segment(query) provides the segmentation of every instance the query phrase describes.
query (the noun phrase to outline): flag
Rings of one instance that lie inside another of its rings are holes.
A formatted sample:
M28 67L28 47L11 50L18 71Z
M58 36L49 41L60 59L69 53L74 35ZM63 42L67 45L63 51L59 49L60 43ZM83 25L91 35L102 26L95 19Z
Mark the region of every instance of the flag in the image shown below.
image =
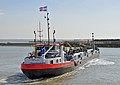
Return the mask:
M39 10L45 12L43 11L47 11L47 6L42 6L44 7L40 7Z

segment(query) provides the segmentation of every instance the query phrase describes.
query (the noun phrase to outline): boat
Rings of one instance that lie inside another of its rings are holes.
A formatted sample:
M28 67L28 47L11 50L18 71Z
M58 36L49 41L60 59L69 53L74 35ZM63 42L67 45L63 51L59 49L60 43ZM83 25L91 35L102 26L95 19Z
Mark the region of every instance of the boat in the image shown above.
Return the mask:
M21 69L22 71L28 78L33 79L37 79L43 77L48 77L57 76L74 70L80 66L83 65L89 61L95 58L98 58L100 53L98 48L94 49L93 49L90 47L86 47L86 49L81 48L79 49L73 50L71 49L67 52L66 53L63 49L63 45L54 43L55 44L37 44L36 47L37 54L36 55L33 51L33 53L29 53L28 57L26 57L21 65Z
M51 77L56 76L69 72L73 71L79 67L83 65L89 61L95 58L98 58L100 53L99 49L93 44L90 46L81 46L73 48L68 42L69 46L69 50L65 50L64 47L65 49L64 43L56 43L54 38L53 41L55 42L51 43L50 44L49 37L49 36L48 37L48 43L35 43L34 47L35 47L34 51L29 53L27 57L25 57L25 58L21 65L21 69L22 71L28 78L33 79L38 79L44 77ZM49 24L48 25L48 35L49 35ZM35 42L36 40L36 34L34 31L35 37ZM47 14L47 20L50 20L48 18L48 12ZM55 30L54 33L52 34L55 34ZM50 21L46 21L48 22Z
M74 50L76 49L71 49L67 52L66 53L63 49L63 45L54 43L55 44L37 44L36 46L37 56L34 52L32 53L28 53L30 54L26 57L21 65L21 69L22 71L28 78L33 79L37 79L43 77L48 77L57 76L74 70L80 66L88 62L88 61L99 57L99 53L100 53L98 48L94 49L93 49L90 47L86 47L85 49L83 48L78 49Z

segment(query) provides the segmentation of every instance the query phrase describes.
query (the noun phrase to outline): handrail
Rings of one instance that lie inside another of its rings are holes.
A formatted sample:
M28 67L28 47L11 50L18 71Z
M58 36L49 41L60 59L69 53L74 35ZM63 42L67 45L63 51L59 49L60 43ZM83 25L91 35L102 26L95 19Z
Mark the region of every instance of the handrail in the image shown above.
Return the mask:
M45 60L45 55L51 50L53 46L51 46L43 55L43 56Z
M71 44L67 42L67 44L70 48L71 50L72 46L70 45Z

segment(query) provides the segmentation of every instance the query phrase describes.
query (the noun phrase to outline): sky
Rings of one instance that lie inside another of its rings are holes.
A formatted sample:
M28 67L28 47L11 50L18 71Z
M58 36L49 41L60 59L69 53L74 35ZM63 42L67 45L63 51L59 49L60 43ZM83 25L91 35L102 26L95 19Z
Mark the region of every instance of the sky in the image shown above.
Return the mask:
M49 14L50 20L50 35L51 39L52 37L53 30L57 30L56 31L55 37L58 39L90 39L91 37L91 33L95 33L95 38L102 39L119 38L120 40L120 0L0 0L0 39L30 39L34 38L34 30L38 33L37 31L39 27L38 22L39 24L39 20L41 24L41 28L43 29L43 38L46 39L47 37L47 30L46 19L43 17L46 16L46 12L41 12L39 11L39 7L43 6L47 6Z

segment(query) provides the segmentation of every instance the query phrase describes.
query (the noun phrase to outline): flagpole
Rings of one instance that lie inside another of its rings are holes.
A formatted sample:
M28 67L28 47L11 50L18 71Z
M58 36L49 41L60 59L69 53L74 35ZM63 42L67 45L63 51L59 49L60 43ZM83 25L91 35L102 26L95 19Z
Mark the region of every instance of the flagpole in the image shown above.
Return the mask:
M50 25L49 20L48 14L49 16L48 10L47 8L47 19L46 17L47 21L48 33L48 44L50 44L50 31L49 33L50 29Z
M49 32L50 28L49 23L49 17L48 16L49 14L47 10L47 6L42 6L44 7L40 7L40 11L46 11L47 13L47 15L43 18L46 18L47 22L48 34L48 44L50 44L50 36Z

